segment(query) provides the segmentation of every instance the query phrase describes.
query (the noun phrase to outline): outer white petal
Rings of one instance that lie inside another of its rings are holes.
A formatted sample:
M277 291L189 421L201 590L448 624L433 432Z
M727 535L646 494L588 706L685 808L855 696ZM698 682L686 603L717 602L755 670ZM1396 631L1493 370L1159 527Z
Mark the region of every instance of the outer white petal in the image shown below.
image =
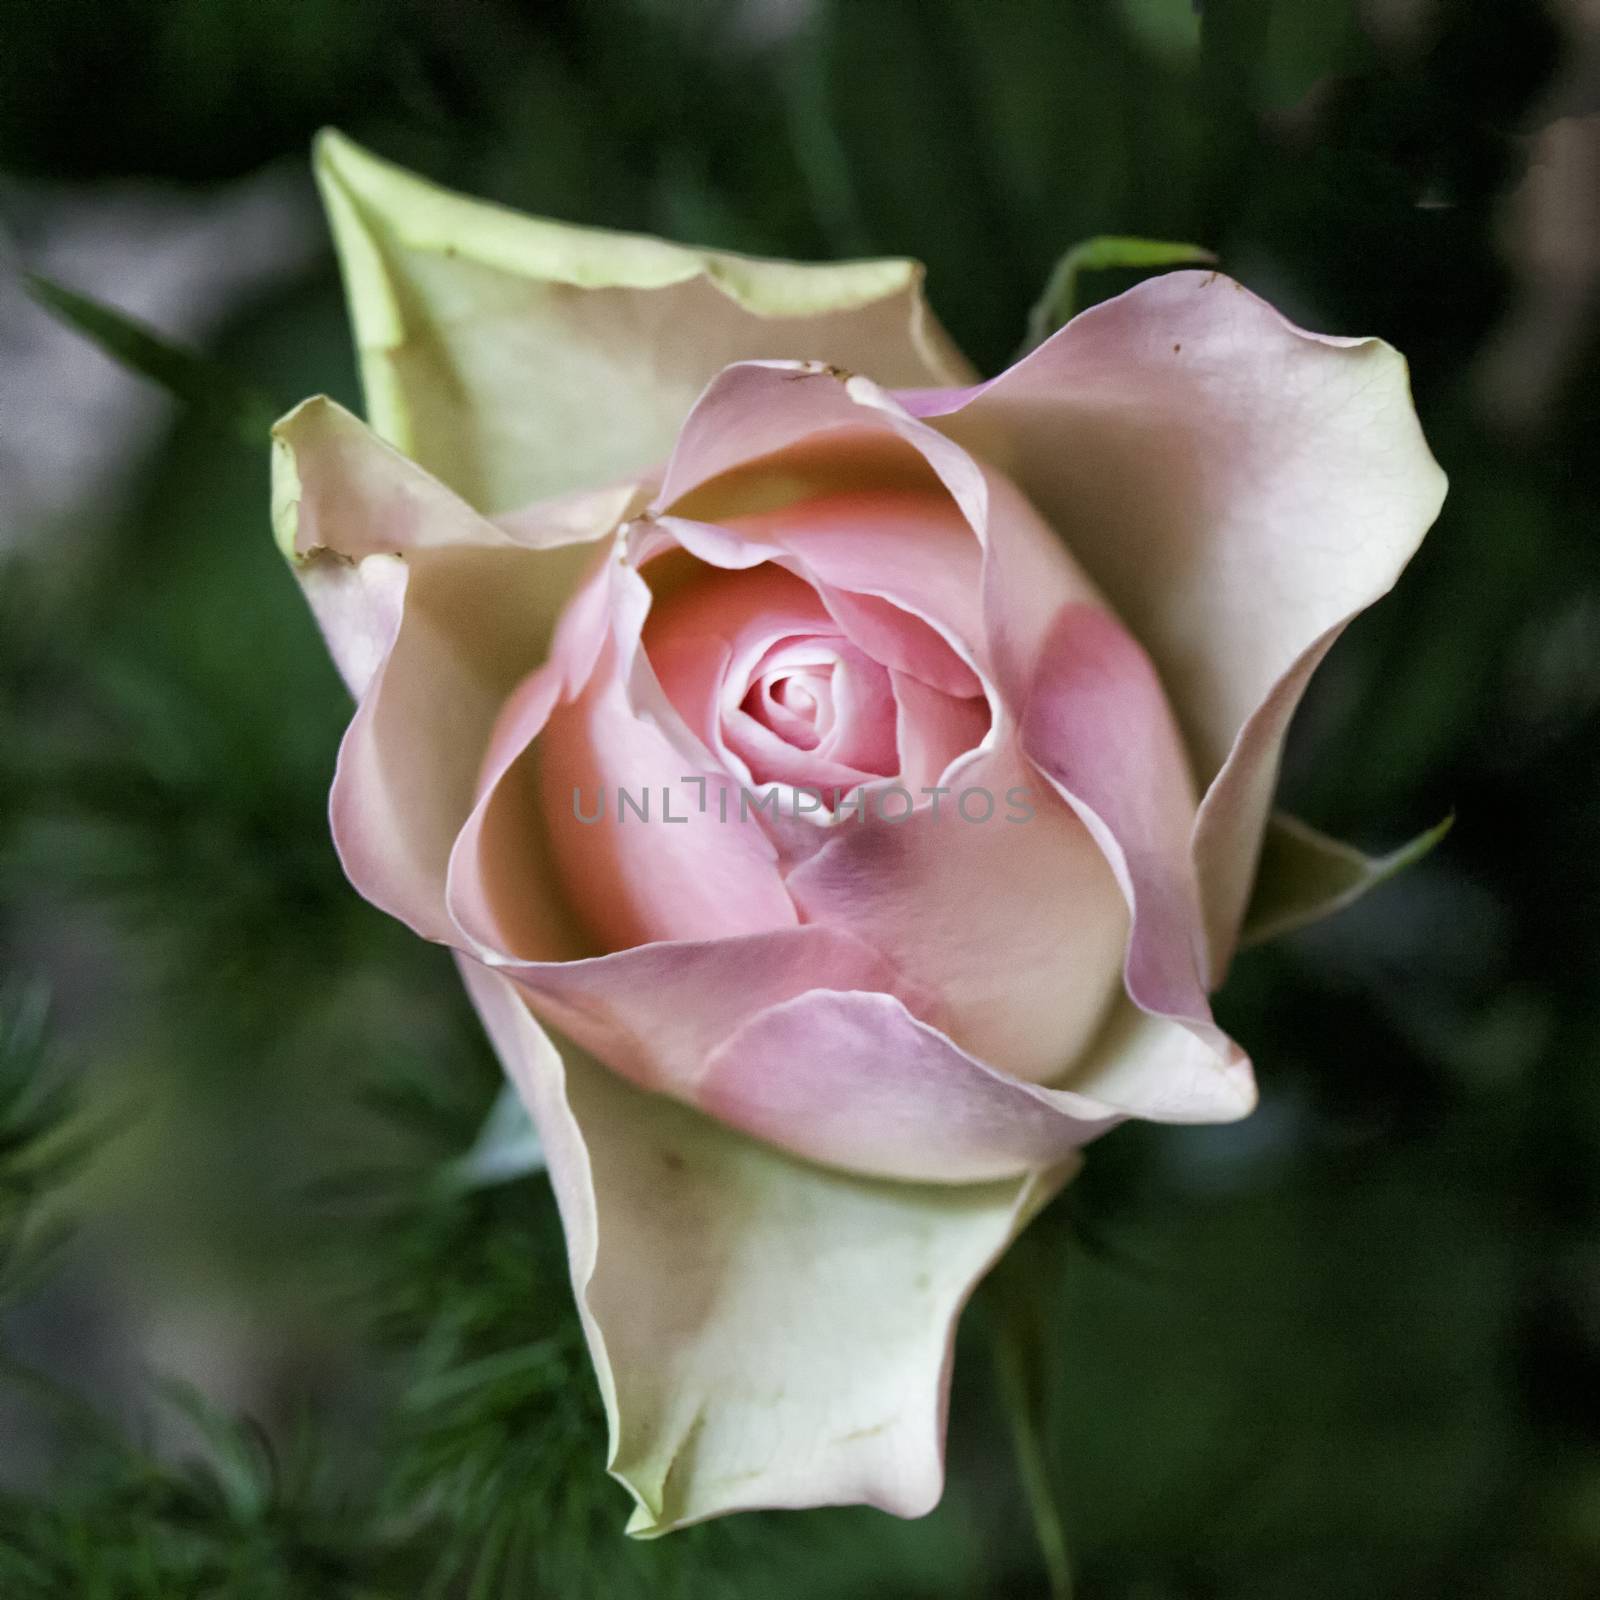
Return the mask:
M359 707L343 742L331 800L335 841L351 879L365 896L432 939L450 940L455 933L443 901L449 851L473 807L476 780L496 717L507 696L545 656L555 622L596 542L610 532L635 493L630 486L534 505L501 527L478 515L466 502L330 401L314 398L283 419L275 428L273 496L275 531Z
M724 364L753 357L815 358L871 372L887 385L958 382L963 364L924 307L920 265L903 259L809 265L758 260L530 217L451 193L391 165L330 130L317 141L316 169L345 275L371 422L377 431L486 511L503 512L524 502L637 474L664 460L695 396Z
M507 978L462 959L463 976L501 1057L537 1121L566 1230L574 1286L610 1421L610 1469L637 1502L628 1531L648 1537L734 1510L865 1502L905 1517L931 1511L942 1489L946 1404L955 1321L978 1279L1073 1169L1073 1163L1005 1182L953 1187L891 1183L855 1177L792 1159L669 1100L645 1093L571 1051L564 1061Z

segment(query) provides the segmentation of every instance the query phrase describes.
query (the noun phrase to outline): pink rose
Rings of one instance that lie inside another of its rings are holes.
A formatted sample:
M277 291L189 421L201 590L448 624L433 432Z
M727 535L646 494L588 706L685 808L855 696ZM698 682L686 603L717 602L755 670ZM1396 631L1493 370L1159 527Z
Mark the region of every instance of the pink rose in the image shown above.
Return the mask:
M974 385L923 307L917 270L899 261L816 268L756 262L525 219L442 193L330 137L318 163L346 270L374 431L320 399L279 424L275 505L281 537L357 702L330 802L335 840L355 887L424 936L448 945L544 1141L612 1432L610 1469L635 1495L634 1531L655 1533L731 1509L861 1500L914 1516L938 1499L952 1324L979 1275L1075 1168L1079 1147L1127 1117L1204 1122L1244 1116L1256 1098L1249 1063L1207 1004L1248 920L1269 931L1341 904L1386 869L1285 820L1256 883L1283 734L1308 677L1347 621L1391 586L1438 510L1444 482L1420 437L1401 359L1379 342L1309 336L1217 273L1172 273L1084 314L1003 375Z

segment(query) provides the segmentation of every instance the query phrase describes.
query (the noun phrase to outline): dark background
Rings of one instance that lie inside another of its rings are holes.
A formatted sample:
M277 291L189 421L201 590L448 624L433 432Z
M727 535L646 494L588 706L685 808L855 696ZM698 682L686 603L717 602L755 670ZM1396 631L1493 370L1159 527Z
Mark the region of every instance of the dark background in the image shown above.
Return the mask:
M1600 1592L1600 790L1600 324L1600 18L1580 0L1208 0L1203 26L1186 0L770 0L740 4L470 0L11 0L0 63L0 965L0 1595L14 1597L755 1595L922 1597L1047 1593L1009 1445L988 1330L1019 1294L1035 1317L1028 1380L1081 1600L1590 1596ZM1237 1128L1119 1130L978 1299L962 1336L946 1504L918 1525L863 1511L741 1518L645 1547L628 1545L542 1179L463 1194L441 1178L492 1102L497 1076L445 959L355 899L326 841L325 792L347 705L266 529L266 457L205 408L174 409L23 300L12 269L39 269L189 341L284 406L315 390L357 398L335 273L304 174L310 134L327 122L436 179L540 213L799 259L888 252L923 257L940 316L985 371L1005 364L1055 257L1097 232L1193 241L1309 327L1388 338L1409 356L1420 416L1453 486L1442 519L1400 587L1334 651L1297 725L1284 798L1307 819L1377 850L1455 811L1456 829L1429 860L1338 920L1239 960L1218 1009L1258 1062L1262 1109Z

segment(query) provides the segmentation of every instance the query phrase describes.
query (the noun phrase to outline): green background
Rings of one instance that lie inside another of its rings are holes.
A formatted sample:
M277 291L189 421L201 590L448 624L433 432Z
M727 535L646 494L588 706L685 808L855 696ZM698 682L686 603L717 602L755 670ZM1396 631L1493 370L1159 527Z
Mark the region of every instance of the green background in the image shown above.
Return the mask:
M439 1177L491 1104L497 1076L445 959L355 899L327 844L324 797L347 704L267 533L265 460L204 406L177 413L111 503L6 532L0 559L0 1231L0 1595L11 1596L987 1596L1049 1593L1010 1449L991 1329L1025 1323L1023 1379L1083 1600L1587 1596L1600 1592L1600 815L1600 369L1592 314L1532 336L1550 282L1595 280L1596 165L1537 213L1510 201L1553 118L1597 109L1595 33L1525 0L1208 0L936 0L747 5L487 0L44 0L9 6L0 58L0 204L24 265L41 203L89 204L115 180L201 197L275 162L303 174L312 131L327 122L437 180L543 214L780 256L917 255L946 326L986 372L1005 364L1055 258L1097 232L1193 241L1309 327L1388 338L1409 356L1423 426L1453 485L1441 522L1396 592L1338 645L1298 719L1283 796L1308 821L1379 850L1456 811L1456 830L1426 862L1335 921L1240 959L1217 1009L1259 1064L1261 1110L1234 1128L1118 1130L977 1299L961 1338L946 1503L917 1525L865 1511L746 1517L646 1546L627 1545L543 1181L462 1194ZM275 401L356 391L332 256L313 259L233 305L208 354Z

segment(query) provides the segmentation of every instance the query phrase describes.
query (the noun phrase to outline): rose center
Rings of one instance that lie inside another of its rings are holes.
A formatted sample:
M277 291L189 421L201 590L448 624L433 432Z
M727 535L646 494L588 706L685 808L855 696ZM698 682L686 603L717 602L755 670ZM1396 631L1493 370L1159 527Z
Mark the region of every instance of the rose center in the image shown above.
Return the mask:
M784 677L768 686L768 693L775 704L785 710L808 720L815 720L818 704L817 693L798 677Z
M668 572L640 635L662 687L690 728L740 781L757 785L780 784L842 794L888 778L916 785L932 785L956 758L978 746L989 727L989 708L977 679L931 625L887 601L852 591L824 591L776 565L761 563L748 569L682 568Z
M758 676L741 704L742 710L788 743L802 750L814 750L831 730L834 720L833 663L823 663L803 668L785 667Z

